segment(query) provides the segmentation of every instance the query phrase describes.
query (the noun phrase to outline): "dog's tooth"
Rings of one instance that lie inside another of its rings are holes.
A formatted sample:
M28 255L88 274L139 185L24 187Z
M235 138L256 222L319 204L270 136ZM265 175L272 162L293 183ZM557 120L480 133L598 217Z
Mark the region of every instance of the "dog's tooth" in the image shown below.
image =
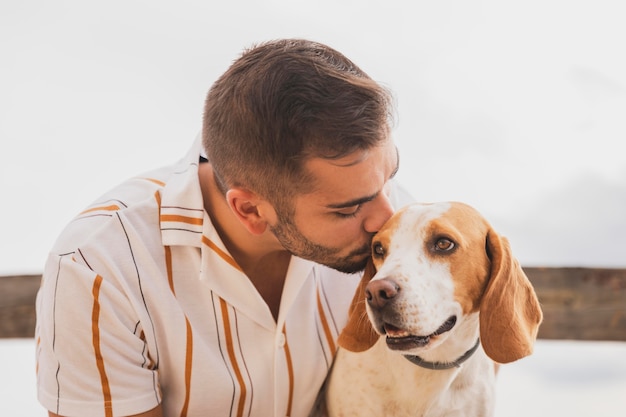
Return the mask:
M400 329L392 325L385 324L384 329L387 335L391 337L405 337L410 336L410 333L405 330Z

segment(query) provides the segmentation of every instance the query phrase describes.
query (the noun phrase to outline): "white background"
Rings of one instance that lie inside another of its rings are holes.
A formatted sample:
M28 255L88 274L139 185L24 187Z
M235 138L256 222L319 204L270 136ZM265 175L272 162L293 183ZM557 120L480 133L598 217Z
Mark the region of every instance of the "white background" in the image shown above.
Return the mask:
M181 158L199 130L204 96L212 83L244 49L256 42L282 37L304 37L330 44L395 93L398 117L394 135L401 153L400 182L420 201L461 200L476 206L511 243L515 254L525 266L573 266L626 267L626 8L620 0L529 0L520 2L502 0L400 1L346 0L300 1L82 1L4 0L0 6L0 274L40 273L48 250L65 223L102 192L126 178ZM602 343L540 342L536 355L503 369L500 381L502 415L621 416L626 408L625 344ZM14 372L0 373L0 415L27 415L16 412L20 404L34 405L32 344L28 341L1 341L3 367Z

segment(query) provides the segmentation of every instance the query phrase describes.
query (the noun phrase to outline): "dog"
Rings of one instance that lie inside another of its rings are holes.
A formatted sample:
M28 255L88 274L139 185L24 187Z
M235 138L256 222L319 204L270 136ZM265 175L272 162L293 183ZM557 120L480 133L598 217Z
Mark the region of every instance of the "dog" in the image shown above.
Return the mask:
M472 207L458 202L411 204L398 211L373 238L371 260L356 291L349 312L348 324L339 336L339 347L323 394L328 416L356 416L437 417L444 416L485 417L493 415L496 377L499 364L509 363L531 354L542 317L540 305L532 286L516 259L512 255L508 240L496 233L488 222Z

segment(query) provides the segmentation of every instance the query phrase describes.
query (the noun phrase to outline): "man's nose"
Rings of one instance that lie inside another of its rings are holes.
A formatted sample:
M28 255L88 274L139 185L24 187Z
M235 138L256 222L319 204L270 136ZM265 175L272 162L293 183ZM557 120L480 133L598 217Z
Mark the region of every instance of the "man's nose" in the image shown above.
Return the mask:
M393 214L394 210L388 195L383 192L372 202L375 203L371 205L369 215L366 219L363 226L366 232L371 233L376 233Z

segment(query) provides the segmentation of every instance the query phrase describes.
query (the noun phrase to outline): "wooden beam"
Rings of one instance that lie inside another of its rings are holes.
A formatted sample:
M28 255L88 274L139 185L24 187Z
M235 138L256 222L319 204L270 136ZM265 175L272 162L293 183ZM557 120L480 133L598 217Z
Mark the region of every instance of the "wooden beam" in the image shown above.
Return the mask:
M35 326L35 300L37 291L40 285L41 275L19 275L17 276L4 276L0 277L0 338L10 338L33 337Z
M539 330L539 338L552 339L626 341L626 269L580 268L527 268L523 269L532 282L541 304L544 315L544 321Z
M548 268L526 267L524 270L533 284L540 300L544 314L544 321L539 331L539 339L552 339L626 341L626 269L578 268ZM0 338L19 337L33 337L35 322L35 299L40 280L40 275L0 276Z

